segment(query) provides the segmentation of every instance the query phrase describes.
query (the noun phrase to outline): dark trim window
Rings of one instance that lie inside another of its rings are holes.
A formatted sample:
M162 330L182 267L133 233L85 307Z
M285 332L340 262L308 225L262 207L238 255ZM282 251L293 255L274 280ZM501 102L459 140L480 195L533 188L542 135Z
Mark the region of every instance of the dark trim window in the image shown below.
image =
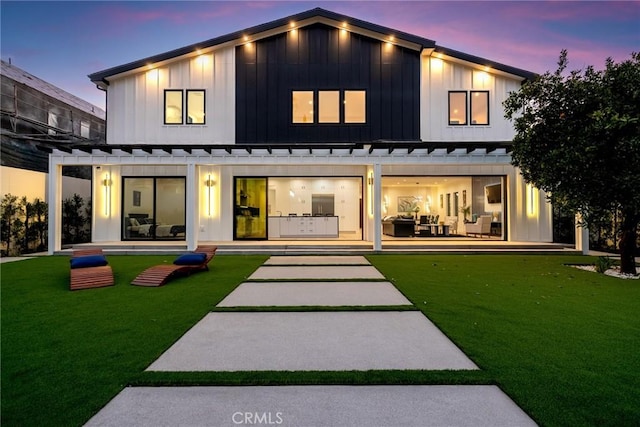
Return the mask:
M186 90L187 114L186 119L187 117L186 124L205 124L205 90Z
M332 91L318 91L318 123L340 123L340 91L336 90Z
M467 110L467 91L450 91L448 101L448 111L449 109L448 117L449 117L448 121L449 125L467 125L467 118L466 114Z
M314 123L314 91L292 91L292 122L304 124L309 123Z
M164 124L183 124L183 90L174 90L168 89L164 91Z
M164 92L164 124L169 125L180 125L184 124L193 125L200 125L206 123L205 106L205 90L197 89L190 89L185 91L181 89L166 89Z
M448 123L450 126L473 125L489 125L489 91L449 91L448 102Z
M294 90L292 93L292 114L291 119L293 124L313 124L317 123L336 124L358 124L367 122L366 111L366 90L325 90L321 91L305 90Z
M471 125L489 125L489 91L470 91L470 111Z
M366 91L362 90L344 90L344 123L366 123Z

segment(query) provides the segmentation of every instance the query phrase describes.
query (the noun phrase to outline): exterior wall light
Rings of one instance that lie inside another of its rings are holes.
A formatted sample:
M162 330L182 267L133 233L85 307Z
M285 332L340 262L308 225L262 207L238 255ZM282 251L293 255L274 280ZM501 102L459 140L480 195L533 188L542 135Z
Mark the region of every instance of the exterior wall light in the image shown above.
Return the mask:
M111 191L112 181L109 174L106 174L104 179L100 182L104 188L104 195L105 199L104 203L105 209L105 216L109 217L110 216L111 208Z
M212 216L212 189L216 184L215 180L213 179L212 178L211 174L208 174L207 178L204 183L207 188L208 200L208 216Z

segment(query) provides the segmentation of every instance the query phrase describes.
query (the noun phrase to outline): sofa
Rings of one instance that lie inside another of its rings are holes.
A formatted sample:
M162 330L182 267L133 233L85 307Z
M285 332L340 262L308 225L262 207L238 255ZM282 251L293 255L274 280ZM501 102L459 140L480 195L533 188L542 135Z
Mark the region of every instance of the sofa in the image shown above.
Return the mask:
M479 234L481 238L483 234L487 234L487 238L490 234L491 226L491 222L492 218L491 215L480 215L475 223L465 223L465 233L468 235L472 234L477 235Z
M415 220L412 218L406 218L393 216L384 218L382 222L383 228L383 234L390 236L397 237L411 237L415 235Z

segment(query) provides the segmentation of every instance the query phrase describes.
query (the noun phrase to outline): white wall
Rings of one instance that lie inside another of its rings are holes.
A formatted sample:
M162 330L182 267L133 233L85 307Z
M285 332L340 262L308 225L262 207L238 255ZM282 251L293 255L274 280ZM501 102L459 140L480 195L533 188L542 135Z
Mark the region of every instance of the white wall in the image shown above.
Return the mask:
M507 98L509 92L518 90L521 85L520 81L516 79L510 79L504 76L473 69L468 66L438 58L423 56L421 64L421 140L426 141L508 141L513 138L514 132L511 123L504 118L504 110L501 103ZM448 126L448 92L458 90L489 90L489 126Z
M509 198L511 202L509 211L510 219L508 223L510 240L517 241L546 242L553 242L553 237L552 220L553 216L552 207L550 203L546 200L546 196L543 191L528 188L521 175L515 172L508 176L509 188Z
M44 173L3 166L0 169L0 197L10 193L15 196L21 197L26 196L28 201L32 202L36 197L43 201L48 201L46 188L48 179L48 174ZM72 198L74 194L79 194L87 201L91 194L91 181L78 178L62 176L62 199Z
M46 200L46 190L47 174L44 173L2 166L0 168L1 173L0 178L1 197L9 193L20 198L26 196L28 201L30 202L37 198L42 200Z
M110 81L107 97L108 120L107 125L107 144L226 144L235 142L235 48L229 47L193 58L187 58L156 68ZM205 89L206 125L164 125L164 89Z

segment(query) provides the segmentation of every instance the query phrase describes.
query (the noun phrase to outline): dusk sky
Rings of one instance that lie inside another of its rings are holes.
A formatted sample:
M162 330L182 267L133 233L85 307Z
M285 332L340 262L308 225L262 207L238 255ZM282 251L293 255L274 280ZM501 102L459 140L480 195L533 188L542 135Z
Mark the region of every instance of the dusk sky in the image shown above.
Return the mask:
M630 58L631 52L640 51L640 1L452 1L448 2L426 1L338 1L287 1L251 2L97 1L39 2L2 0L0 4L1 16L1 55L2 59L97 106L105 108L105 95L88 80L88 74L195 43L318 7L434 40L439 45L538 73L555 70L561 48L569 52L569 69L580 69L590 64L601 70L608 56L618 62Z

